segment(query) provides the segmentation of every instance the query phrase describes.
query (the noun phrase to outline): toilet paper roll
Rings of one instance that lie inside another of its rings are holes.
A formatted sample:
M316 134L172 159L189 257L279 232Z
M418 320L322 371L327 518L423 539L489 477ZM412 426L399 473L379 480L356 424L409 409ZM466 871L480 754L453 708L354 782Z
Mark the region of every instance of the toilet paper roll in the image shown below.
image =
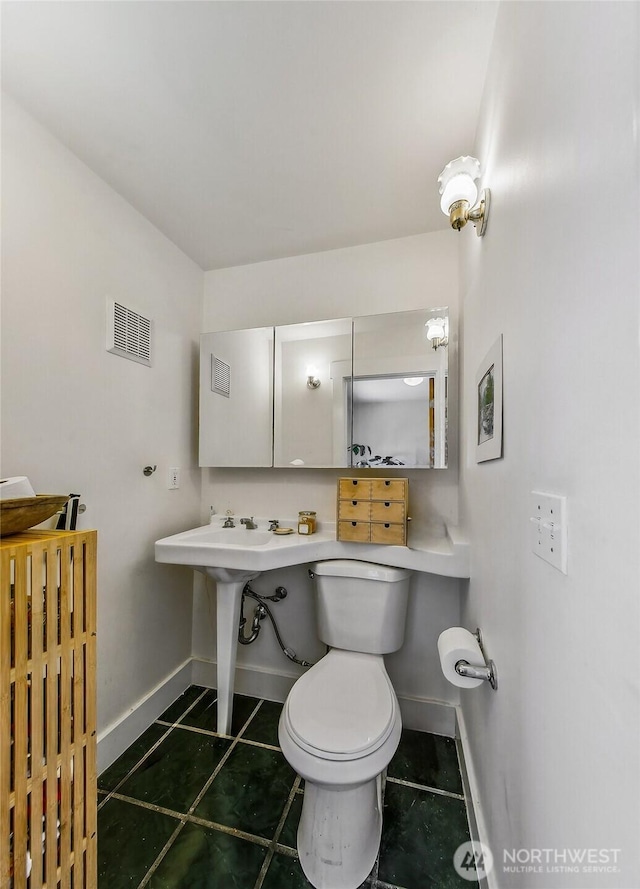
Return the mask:
M455 666L458 661L463 660L474 666L484 666L485 662L477 639L470 631L461 627L453 627L441 632L438 641L438 648L442 671L446 679L454 685L463 688L473 688L483 684L483 680L460 676L455 670Z
M0 500L23 498L35 496L35 492L27 477L22 476L0 479Z

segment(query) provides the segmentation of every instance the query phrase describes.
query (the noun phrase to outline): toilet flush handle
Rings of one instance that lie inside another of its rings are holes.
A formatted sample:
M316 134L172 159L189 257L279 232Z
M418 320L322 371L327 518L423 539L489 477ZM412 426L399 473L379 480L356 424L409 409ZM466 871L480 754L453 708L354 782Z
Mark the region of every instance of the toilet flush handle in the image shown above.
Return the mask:
M314 579L315 577L315 573L311 570L313 569L308 569L308 575L310 579Z

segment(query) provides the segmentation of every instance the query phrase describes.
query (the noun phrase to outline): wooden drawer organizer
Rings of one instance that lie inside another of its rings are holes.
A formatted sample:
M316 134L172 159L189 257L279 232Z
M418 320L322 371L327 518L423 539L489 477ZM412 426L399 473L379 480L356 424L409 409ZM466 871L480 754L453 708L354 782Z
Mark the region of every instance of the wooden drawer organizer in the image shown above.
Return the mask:
M383 479L341 478L338 482L337 527L337 539L350 542L363 542L379 544L407 545L408 478Z
M0 542L0 887L16 889L95 889L97 883L96 707L95 677L96 643L96 532L33 531L9 536ZM27 878L28 859L32 870Z

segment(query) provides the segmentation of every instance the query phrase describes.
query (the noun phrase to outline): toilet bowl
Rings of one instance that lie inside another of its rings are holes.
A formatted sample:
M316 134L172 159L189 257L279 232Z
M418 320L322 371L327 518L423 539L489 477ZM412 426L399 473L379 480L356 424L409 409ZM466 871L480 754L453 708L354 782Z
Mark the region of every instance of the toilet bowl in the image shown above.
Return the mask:
M410 571L340 559L312 566L317 582L320 637L327 642L353 643L353 650L336 646L294 684L283 708L279 725L279 741L284 757L305 781L302 812L297 837L300 864L309 882L318 889L357 889L368 876L376 860L382 829L382 784L384 773L399 744L402 725L397 698L384 664L383 653L398 649L403 641Z

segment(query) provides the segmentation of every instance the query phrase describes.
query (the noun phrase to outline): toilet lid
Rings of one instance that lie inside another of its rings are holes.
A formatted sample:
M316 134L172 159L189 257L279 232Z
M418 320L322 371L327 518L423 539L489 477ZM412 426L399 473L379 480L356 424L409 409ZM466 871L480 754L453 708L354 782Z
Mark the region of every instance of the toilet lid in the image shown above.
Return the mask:
M319 756L330 759L353 758L366 755L379 747L389 736L393 728L396 714L396 697L381 657L334 649L296 682L288 697L286 711L288 726L293 737L300 746Z

